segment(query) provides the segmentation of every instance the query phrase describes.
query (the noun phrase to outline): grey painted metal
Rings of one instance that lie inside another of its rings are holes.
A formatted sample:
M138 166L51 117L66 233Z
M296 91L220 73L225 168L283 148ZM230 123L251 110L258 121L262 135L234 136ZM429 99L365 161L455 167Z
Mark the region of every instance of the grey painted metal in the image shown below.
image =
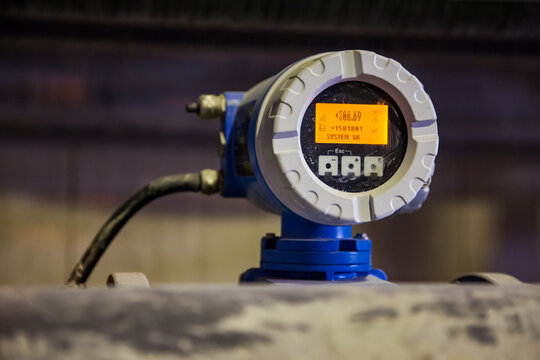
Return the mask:
M296 286L249 286L243 287L223 286L161 287L153 289L92 289L10 288L0 289L0 359L19 359L191 359L355 359L359 358L422 359L466 358L483 359L540 359L540 286L526 285L506 286L405 285L388 287Z

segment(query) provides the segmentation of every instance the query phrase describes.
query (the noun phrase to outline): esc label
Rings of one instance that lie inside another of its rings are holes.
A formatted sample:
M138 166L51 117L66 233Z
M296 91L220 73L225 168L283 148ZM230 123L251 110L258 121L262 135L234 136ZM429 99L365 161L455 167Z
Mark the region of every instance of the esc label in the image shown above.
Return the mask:
M315 143L354 144L377 145L388 145L388 106L376 104L347 104L325 103L317 103L315 110L316 123L315 138Z

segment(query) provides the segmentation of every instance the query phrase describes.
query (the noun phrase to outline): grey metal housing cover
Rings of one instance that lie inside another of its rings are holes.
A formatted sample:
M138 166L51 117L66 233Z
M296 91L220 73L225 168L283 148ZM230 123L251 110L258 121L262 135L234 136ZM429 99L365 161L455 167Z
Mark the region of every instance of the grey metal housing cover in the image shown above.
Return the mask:
M353 50L315 55L294 64L280 74L265 96L257 120L255 150L260 169L268 185L282 203L292 211L309 220L328 225L349 225L373 221L389 216L412 201L423 186L429 182L433 172L435 159L438 149L438 136L435 110L430 98L417 78L407 71L397 62L369 51ZM404 158L399 168L389 180L375 189L358 193L352 193L336 190L323 183L309 169L302 154L299 136L303 115L311 101L325 89L337 83L357 80L375 85L390 95L402 111L407 127L408 143Z

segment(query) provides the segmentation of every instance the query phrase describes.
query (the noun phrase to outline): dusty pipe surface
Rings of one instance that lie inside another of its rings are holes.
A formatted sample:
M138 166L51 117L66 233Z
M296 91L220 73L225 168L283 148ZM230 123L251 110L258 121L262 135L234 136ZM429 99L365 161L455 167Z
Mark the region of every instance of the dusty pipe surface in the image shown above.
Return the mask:
M408 359L492 359L497 358L540 359L540 285L497 286L418 285L359 287L325 286L207 286L166 286L149 289L92 289L0 288L0 359L194 359L371 359L375 358Z

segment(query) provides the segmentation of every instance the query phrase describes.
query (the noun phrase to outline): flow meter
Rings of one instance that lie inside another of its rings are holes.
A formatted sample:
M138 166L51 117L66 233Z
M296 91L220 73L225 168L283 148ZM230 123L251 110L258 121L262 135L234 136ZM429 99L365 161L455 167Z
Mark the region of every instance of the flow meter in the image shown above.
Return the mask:
M418 79L393 60L368 51L353 50L319 54L300 60L245 92L226 92L220 95L201 95L197 101L187 105L187 112L197 112L201 118L221 118L220 146L221 170L204 169L197 173L176 174L154 179L134 194L109 217L75 266L66 282L66 286L83 286L99 260L120 230L133 215L151 201L173 193L184 192L218 193L226 197L245 197L262 208L282 215L281 236L269 233L262 237L260 267L247 270L240 277L240 282L293 283L313 284L332 283L361 285L390 284L385 273L371 266L371 241L366 234L352 235L352 225L378 220L399 212L409 212L419 209L428 195L438 148L437 120L433 104ZM457 278L456 283L477 282L496 284L516 284L520 281L505 274L478 273ZM137 282L147 286L146 277L135 274L112 275L107 283L114 285Z
M223 115L221 139L224 180L223 196L245 197L262 208L282 214L282 237L272 235L263 237L261 267L264 277L319 278L323 280L364 279L371 270L369 239L365 236L352 237L350 225L378 220L399 212L417 209L426 198L438 149L438 135L435 109L420 81L397 62L369 51L354 50L318 54L294 63L276 75L261 82L245 93L232 92L217 96L202 95L196 108L202 116Z

